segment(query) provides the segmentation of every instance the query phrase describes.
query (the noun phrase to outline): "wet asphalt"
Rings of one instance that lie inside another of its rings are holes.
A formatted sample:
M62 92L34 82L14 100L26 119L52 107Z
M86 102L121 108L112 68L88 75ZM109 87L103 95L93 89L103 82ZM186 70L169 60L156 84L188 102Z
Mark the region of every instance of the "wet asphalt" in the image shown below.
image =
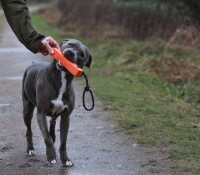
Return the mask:
M58 118L56 131L57 139L55 145L57 152L58 161L56 165L51 165L47 162L44 142L40 131L36 121L35 115L32 122L33 136L36 156L31 157L26 156L26 142L25 133L26 129L23 121L22 110L21 85L23 73L28 65L32 64L32 62L50 61L51 58L33 54L24 47L17 39L6 22L1 23L0 40L0 174L3 175L52 175L140 175L163 174L169 174L162 162L165 160L154 150L142 147L130 140L131 136L125 135L112 119L110 114L105 109L100 101L96 99L96 104L95 108L92 112L88 112L83 109L81 99L83 89L75 79L74 84L76 96L76 107L71 116L70 128L68 138L68 154L75 166L71 168L66 168L62 167L59 158L58 150L59 146L59 120Z

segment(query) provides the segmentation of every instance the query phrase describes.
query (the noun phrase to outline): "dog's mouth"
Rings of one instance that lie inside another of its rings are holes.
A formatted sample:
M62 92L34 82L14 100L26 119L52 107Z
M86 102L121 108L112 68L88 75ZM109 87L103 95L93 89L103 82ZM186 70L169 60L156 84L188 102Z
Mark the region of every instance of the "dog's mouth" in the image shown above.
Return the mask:
M56 66L58 70L63 71L67 71L66 68L65 68L58 62L57 62Z

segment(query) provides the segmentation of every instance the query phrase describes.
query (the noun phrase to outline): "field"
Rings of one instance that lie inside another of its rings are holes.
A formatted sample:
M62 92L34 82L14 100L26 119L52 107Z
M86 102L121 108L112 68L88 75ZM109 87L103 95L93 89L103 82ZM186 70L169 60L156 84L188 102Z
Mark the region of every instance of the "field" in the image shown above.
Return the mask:
M199 87L200 83L199 78L200 62L199 58L200 54L196 51L191 49L174 46L167 46L167 43L161 40L145 41L124 40L116 38L108 38L97 42L81 36L74 35L72 31L63 32L54 26L47 24L41 16L33 14L33 22L40 31L56 38L60 41L67 36L79 38L92 49L93 59L93 64L89 75L90 83L96 94L103 102L106 110L110 111L113 117L124 130L126 133L131 135L133 140L145 145L155 146L162 152L169 155L172 170L176 174L199 174L200 170L200 159L199 155L200 149L200 116L199 112L200 92Z

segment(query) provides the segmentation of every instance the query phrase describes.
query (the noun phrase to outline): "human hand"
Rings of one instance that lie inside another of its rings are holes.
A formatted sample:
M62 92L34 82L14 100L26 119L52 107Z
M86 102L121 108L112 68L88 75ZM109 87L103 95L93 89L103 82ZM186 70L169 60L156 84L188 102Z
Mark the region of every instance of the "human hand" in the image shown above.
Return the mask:
M59 45L52 37L48 36L49 37L46 37L41 41L42 45L38 52L42 53L45 57L47 55L49 54L53 54L54 52L55 51L51 48L58 48L59 50Z

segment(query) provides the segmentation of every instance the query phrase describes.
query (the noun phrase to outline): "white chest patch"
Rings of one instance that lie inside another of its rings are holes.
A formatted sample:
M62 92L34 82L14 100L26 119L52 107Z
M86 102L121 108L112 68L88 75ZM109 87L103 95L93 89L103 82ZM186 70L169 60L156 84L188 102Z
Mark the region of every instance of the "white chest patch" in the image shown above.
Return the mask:
M51 101L54 106L52 110L52 114L59 114L65 110L65 108L69 107L66 105L65 106L62 100L62 97L65 91L66 87L67 81L65 77L65 73L61 71L61 85L58 96L56 99Z

